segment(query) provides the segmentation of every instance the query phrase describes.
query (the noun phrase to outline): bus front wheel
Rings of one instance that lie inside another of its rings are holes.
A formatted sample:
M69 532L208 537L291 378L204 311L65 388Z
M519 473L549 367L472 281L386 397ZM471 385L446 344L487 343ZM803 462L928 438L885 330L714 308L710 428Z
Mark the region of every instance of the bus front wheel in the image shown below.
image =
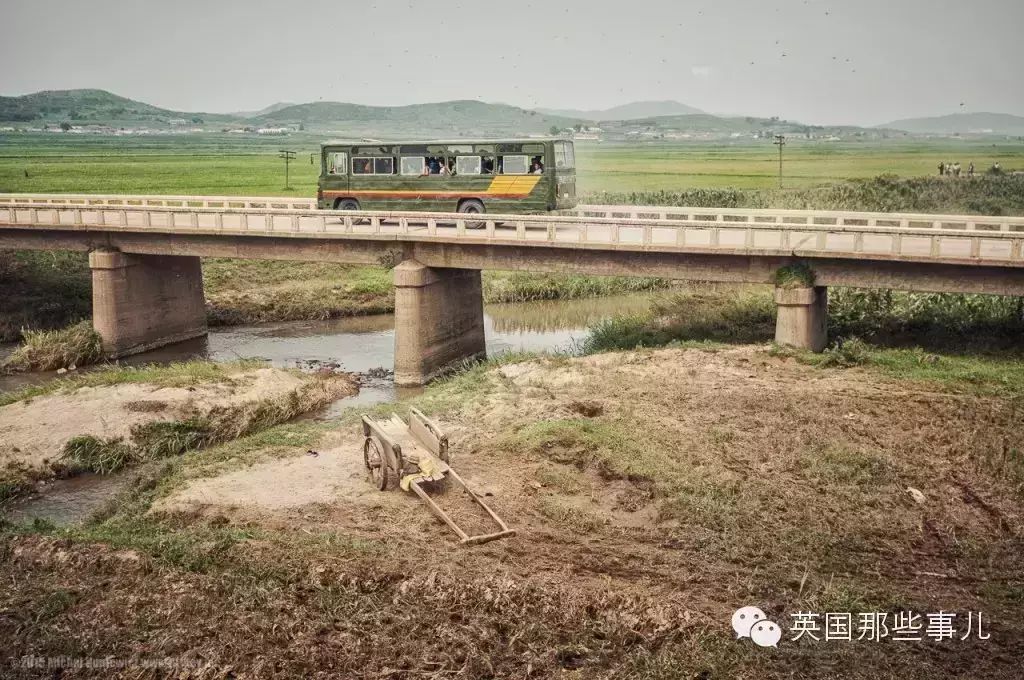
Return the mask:
M486 212L485 207L481 201L477 199L468 199L461 202L458 207L458 212L468 214L483 214ZM482 221L466 221L466 227L472 229L480 229L485 227L486 223Z
M339 199L335 205L335 210L360 210L359 202L354 199Z

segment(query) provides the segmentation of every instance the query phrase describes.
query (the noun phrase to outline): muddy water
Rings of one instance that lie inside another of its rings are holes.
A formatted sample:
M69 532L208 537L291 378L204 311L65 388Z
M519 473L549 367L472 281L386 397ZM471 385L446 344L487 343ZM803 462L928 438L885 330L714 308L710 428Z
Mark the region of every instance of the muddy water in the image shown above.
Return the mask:
M394 337L394 315L387 314L329 320L276 323L210 329L207 337L170 346L128 358L123 363L134 364L165 363L197 358L225 361L241 358L261 358L278 367L312 369L324 366L361 375L361 388L358 394L335 403L322 416L330 417L346 407L399 399L419 393L420 388L397 388L390 377L393 361ZM586 339L588 327L600 320L623 314L639 313L648 310L653 294L634 295L580 300L488 305L485 311L485 330L488 354L492 356L510 351L567 351ZM0 377L0 393L52 380L57 374L47 372ZM0 347L0 355L11 350Z
M41 483L34 493L5 507L0 507L0 516L12 522L31 522L37 519L59 526L82 523L116 497L130 483L130 477L125 474L104 475L84 474L78 476Z

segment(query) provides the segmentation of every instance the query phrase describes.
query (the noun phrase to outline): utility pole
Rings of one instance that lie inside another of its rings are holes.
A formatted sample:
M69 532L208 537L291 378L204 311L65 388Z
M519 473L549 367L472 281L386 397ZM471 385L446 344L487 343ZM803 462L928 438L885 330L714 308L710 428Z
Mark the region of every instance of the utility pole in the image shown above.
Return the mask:
M283 158L285 160L286 176L285 190L290 190L289 181L289 161L296 158L296 152L288 150L279 150L280 154L279 158Z
M783 147L786 143L785 135L775 135L775 140L773 144L777 145L779 150L779 188L783 188Z

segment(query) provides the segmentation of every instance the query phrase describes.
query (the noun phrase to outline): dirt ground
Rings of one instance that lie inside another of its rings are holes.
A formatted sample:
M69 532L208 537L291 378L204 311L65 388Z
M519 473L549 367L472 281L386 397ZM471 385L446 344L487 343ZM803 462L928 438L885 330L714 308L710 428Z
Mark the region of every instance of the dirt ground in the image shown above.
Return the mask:
M195 664L187 677L506 678L1017 678L1024 638L1018 626L1024 597L1024 533L1019 492L1005 472L1024 448L1019 406L1005 399L887 379L863 369L817 369L751 346L715 351L672 349L541 360L499 367L478 378L432 388L420 401L450 433L453 465L519 533L516 537L467 549L410 494L372 488L361 465L359 425L346 420L313 444L234 453L229 468L193 456L132 515L115 516L99 529L100 543L36 536L10 537L0 553L17 586L0 600L0 633L12 655L67 653L131 658L176 657ZM795 613L931 613L958 612L960 625L980 610L988 638L905 641L793 641L790 629ZM729 619L743 605L757 605L787 631L776 650L735 639ZM474 529L485 525L452 487L435 491L438 501ZM158 532L159 539L124 541L122 549L101 538L127 526ZM102 598L90 591L100 581L110 589ZM50 603L51 614L33 618L40 604ZM150 677L136 668L124 677Z
M211 382L188 387L166 387L142 383L128 383L108 386L88 387L41 396L0 407L0 469L12 463L43 471L59 454L64 444L73 437L86 434L104 438L122 437L129 440L132 426L151 421L183 419L193 415L208 413L211 409L229 407L283 396L302 385L305 378L292 372L271 368L261 368L234 375L222 382Z

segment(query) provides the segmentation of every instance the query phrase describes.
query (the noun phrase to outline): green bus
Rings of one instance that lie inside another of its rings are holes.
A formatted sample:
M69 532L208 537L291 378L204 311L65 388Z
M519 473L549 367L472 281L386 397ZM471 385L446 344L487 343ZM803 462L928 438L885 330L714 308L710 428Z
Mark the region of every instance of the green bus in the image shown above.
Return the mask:
M321 145L321 171L318 183L318 207L322 209L423 211L477 213L538 213L571 208L576 205L574 146L569 139L533 139L383 142L328 142Z

